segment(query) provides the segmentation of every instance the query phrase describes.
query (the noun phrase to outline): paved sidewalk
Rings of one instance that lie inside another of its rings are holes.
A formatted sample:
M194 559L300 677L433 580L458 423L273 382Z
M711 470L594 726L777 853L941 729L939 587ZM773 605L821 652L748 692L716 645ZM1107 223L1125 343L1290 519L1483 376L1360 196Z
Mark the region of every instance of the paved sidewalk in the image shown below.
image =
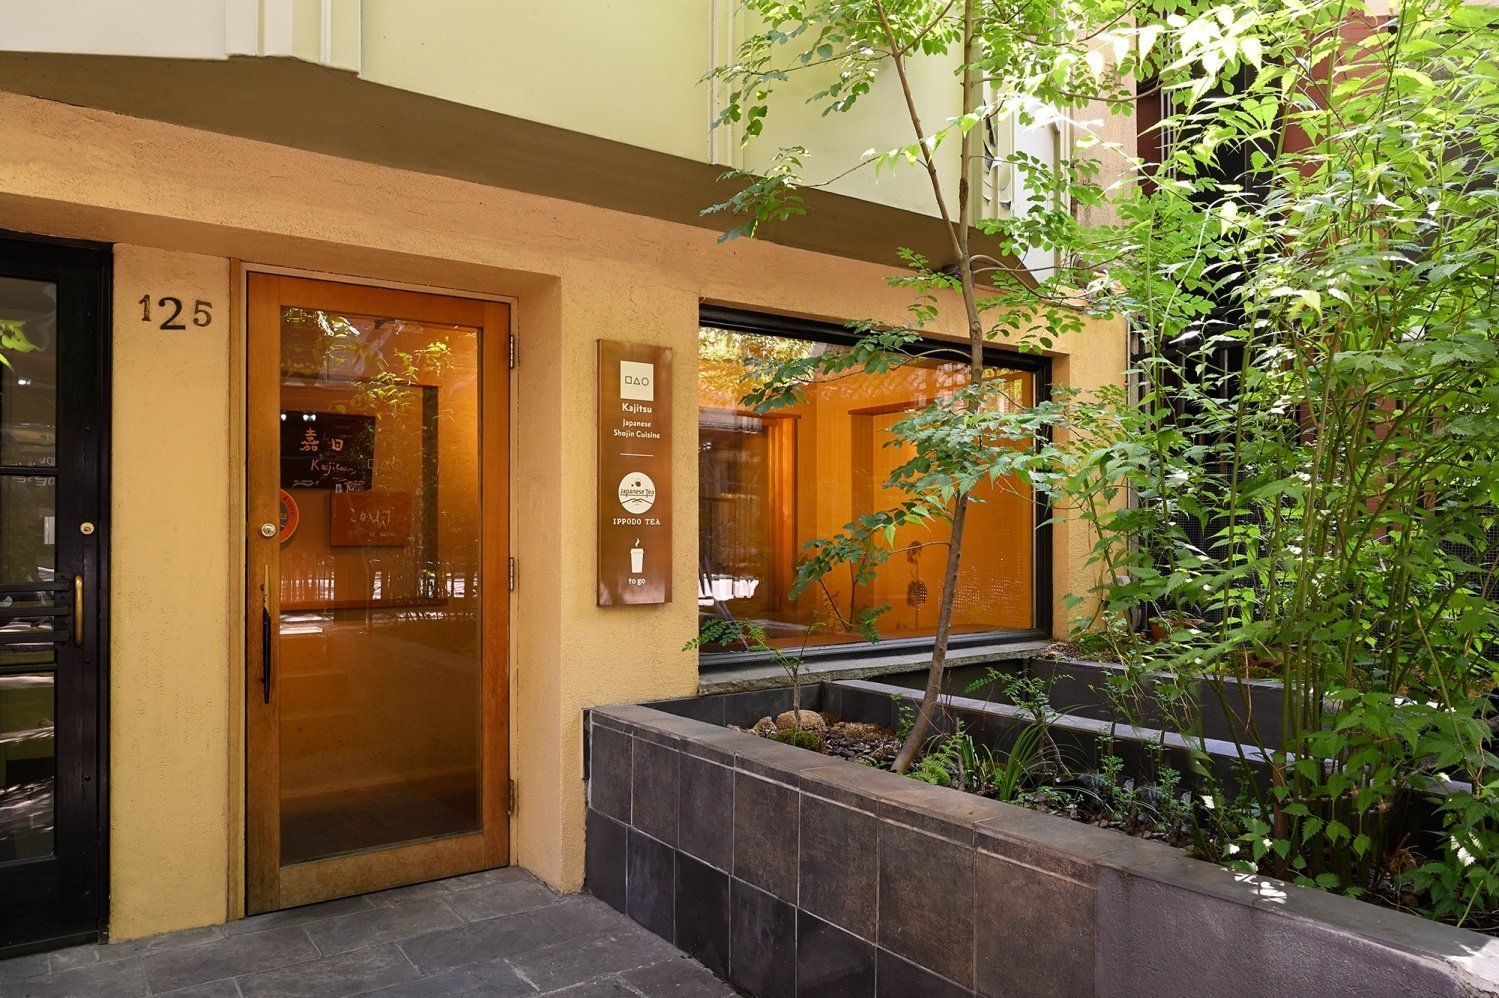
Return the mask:
M202 998L329 998L362 994L406 998L452 996L599 998L730 998L736 992L679 951L591 896L558 896L524 872L513 867L259 916L228 924L110 945L92 945L0 961L0 996L35 998L135 998L150 995Z

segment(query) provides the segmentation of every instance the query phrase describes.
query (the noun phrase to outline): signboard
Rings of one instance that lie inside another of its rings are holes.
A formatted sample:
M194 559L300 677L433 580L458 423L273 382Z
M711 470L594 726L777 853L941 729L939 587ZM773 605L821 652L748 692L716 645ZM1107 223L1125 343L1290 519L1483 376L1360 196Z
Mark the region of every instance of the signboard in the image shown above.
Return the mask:
M670 348L603 340L598 342L598 510L597 601L600 606L668 603L671 599L671 461Z
M385 493L343 492L334 494L331 499L330 541L332 546L404 546L411 541L412 496L406 493Z
M281 412L280 452L281 488L333 489L340 491L367 491L372 487L374 463L375 416L289 410Z

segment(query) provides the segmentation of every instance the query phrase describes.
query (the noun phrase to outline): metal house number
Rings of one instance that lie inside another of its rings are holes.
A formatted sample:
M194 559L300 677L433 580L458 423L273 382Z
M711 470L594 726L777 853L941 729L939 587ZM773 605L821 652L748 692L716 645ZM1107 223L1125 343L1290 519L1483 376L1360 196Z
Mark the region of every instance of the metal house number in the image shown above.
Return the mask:
M156 301L156 307L166 314L158 327L163 330L185 330L189 327L178 319L183 318L184 304L182 299L174 296L161 296ZM193 303L191 314L191 322L194 327L203 328L211 326L213 302L197 298ZM152 302L150 294L143 294L138 302L142 308L142 321L148 323L152 322Z

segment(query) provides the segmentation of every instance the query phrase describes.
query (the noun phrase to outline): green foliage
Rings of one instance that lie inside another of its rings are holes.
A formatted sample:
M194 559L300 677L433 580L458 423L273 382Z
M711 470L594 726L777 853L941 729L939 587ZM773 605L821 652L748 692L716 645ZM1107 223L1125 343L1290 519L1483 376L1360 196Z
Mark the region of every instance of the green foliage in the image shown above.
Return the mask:
M901 364L944 309L961 309L974 354L969 386L901 419L893 433L913 456L885 484L902 495L890 509L861 511L840 531L810 545L795 584L800 592L837 568L865 582L888 556L900 525L944 521L958 527L973 486L1010 474L1041 491L1057 516L1089 530L1104 631L1096 640L1127 667L1109 695L1191 722L1200 690L1227 702L1226 677L1252 669L1278 676L1286 691L1282 743L1264 746L1275 779L1236 802L1211 786L1191 821L1235 863L1350 895L1402 886L1423 891L1431 915L1461 921L1494 905L1499 873L1499 785L1488 744L1499 649L1499 555L1488 542L1499 514L1499 150L1499 10L1447 0L1412 0L1390 15L1339 0L1263 5L1064 0L1055 4L841 0L795 4L748 0L758 25L733 62L711 74L727 95L721 122L749 140L762 133L781 87L803 73L821 81L812 102L840 114L886 84L907 93L912 60L946 58L961 102L951 119L927 122L912 114L912 143L871 154L854 169L917 169L929 176L954 257L938 263L907 253L908 270L893 282L913 293L907 324L892 333L869 321L855 359L811 357L765 371L747 405L784 406L808 380L858 366L879 372ZM969 249L965 187L941 176L933 151L952 141L969 157L979 128L1008 113L1066 115L1083 141L1056 165L1010 157L1036 208L1020 216L978 221L1013 257L1035 248L1059 251L1055 273L1031 276ZM1024 413L995 405L979 351L986 340L1045 350L1091 314L1127 315L1140 345L1130 387L1083 394L1063 387ZM1082 106L1125 109L1136 77L1166 95L1161 162L1107 185L1099 161L1123 155L1089 135ZM723 205L755 225L793 213L800 153ZM1424 796L1441 808L1445 845L1413 860L1398 822ZM1144 643L1122 623L1133 617L1202 622ZM1116 811L1138 813L1143 793L1114 771L1103 778ZM926 775L956 780L948 739ZM1107 224L1082 226L1069 206L1106 209ZM1258 759L1260 718L1249 718L1243 760ZM932 706L924 702L907 744L923 741ZM946 637L940 623L932 675L939 675ZM1249 170L1224 168L1241 153Z
M24 323L19 320L6 320L0 319L0 364L10 367L10 362L7 358L8 354L32 352L38 348L27 337L24 329Z
M685 644L683 650L696 650L708 645L742 645L750 650L765 654L788 675L792 689L793 730L800 732L801 687L800 675L805 649L805 639L802 648L797 654L789 655L781 648L769 643L765 629L755 622L730 618L710 617L701 622L698 636ZM804 638L809 638L817 626L816 622L807 627Z
M786 744L813 751L820 751L823 747L823 738L815 732L795 727L775 732L769 737L773 740Z

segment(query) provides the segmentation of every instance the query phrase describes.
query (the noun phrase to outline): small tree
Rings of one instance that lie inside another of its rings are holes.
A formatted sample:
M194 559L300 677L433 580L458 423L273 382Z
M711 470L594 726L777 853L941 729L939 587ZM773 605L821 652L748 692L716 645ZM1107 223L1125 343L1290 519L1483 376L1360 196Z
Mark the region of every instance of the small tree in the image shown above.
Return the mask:
M1098 202L1097 163L1084 159L1049 165L1019 153L1009 159L1040 205L1020 218L973 220L975 195L966 167L949 176L938 166L937 149L947 141L960 145L959 162L970 165L980 153L979 138L994 119L1011 114L1031 124L1048 108L1074 108L1100 98L1122 107L1129 97L1124 80L1134 62L1125 45L1118 65L1109 69L1092 45L1130 9L1116 0L1066 0L1061 4L868 0L792 3L749 0L744 6L762 26L741 44L738 61L711 74L729 85L720 125L739 124L746 142L761 134L778 88L797 74L814 74L824 83L812 98L827 114L848 113L877 83L898 86L911 128L911 143L867 158L854 169L918 168L925 176L947 241L949 261L942 265L902 249L909 271L894 282L915 294L908 323L893 329L870 320L854 324L861 337L849 352L758 365L759 386L744 401L762 411L796 403L809 379L855 368L882 373L898 363L936 318L942 301L960 302L968 337L967 386L896 422L891 434L913 454L886 483L906 496L896 507L859 516L833 537L815 541L798 569L793 598L838 565L852 566L855 585L869 582L890 554L897 529L904 524L946 522L950 530L928 682L914 723L893 768L906 772L930 730L948 650L968 509L975 486L1026 470L1031 455L1013 445L1035 431L990 405L1001 385L985 368L984 347L993 338L1006 338L1029 350L1047 348L1057 335L1081 328L1077 287L1097 277L1070 265L1038 282L1013 261L1028 248L1045 248L1070 258L1082 235L1066 205ZM755 234L763 223L800 215L804 147L787 147L763 175L730 174L749 183L736 196L710 210L729 210L747 217L729 236ZM917 59L947 58L956 64L953 95L962 113L934 123L924 117L909 69ZM1003 257L974 253L971 242L974 226L1000 239Z
M723 118L759 135L777 86L799 71L838 70L816 98L840 114L891 75L903 92L915 142L868 159L867 169L911 163L928 175L956 266L940 270L914 255L900 283L917 293L909 324L894 330L861 323L862 341L848 356L772 366L751 404L782 405L808 376L852 365L884 370L945 304L961 302L972 352L968 388L896 424L895 433L916 455L891 477L908 499L815 544L798 583L879 548L902 522L945 518L953 531L926 698L897 768L908 765L925 734L945 658L966 504L976 481L1016 472L1096 531L1094 559L1104 611L1195 621L1156 644L1120 642L1120 655L1134 667L1167 666L1181 678L1170 701L1202 676L1223 697L1222 676L1256 664L1285 683L1284 743L1268 752L1274 781L1228 821L1224 858L1311 884L1357 893L1403 884L1424 891L1431 914L1458 920L1499 903L1499 761L1489 750L1496 673L1499 485L1493 447L1499 428L1499 11L1448 0L1414 0L1385 15L1342 0L1209 4L903 2L751 3L765 26L719 74L733 84ZM1162 161L1105 190L1092 159L1071 157L1054 167L1011 157L1034 193L1059 195L1020 218L976 220L1015 257L1034 247L1059 249L1063 267L1035 283L970 249L966 175L943 177L933 153L948 140L971 162L975 134L992 115L1014 108L1127 107L1132 73L1161 105ZM1136 400L1116 389L1088 399L1063 390L1026 414L989 413L980 348L997 336L1030 350L1078 324L1078 308L1128 315L1144 344ZM742 231L798 213L796 149L723 206L749 216ZM908 80L909 60L955 54L962 113L927 127ZM1438 803L1448 834L1435 849L1403 836L1397 823L1406 801L1424 795ZM1063 205L1109 206L1117 223L1083 229ZM1066 433L1030 452L1000 445L1050 430Z

